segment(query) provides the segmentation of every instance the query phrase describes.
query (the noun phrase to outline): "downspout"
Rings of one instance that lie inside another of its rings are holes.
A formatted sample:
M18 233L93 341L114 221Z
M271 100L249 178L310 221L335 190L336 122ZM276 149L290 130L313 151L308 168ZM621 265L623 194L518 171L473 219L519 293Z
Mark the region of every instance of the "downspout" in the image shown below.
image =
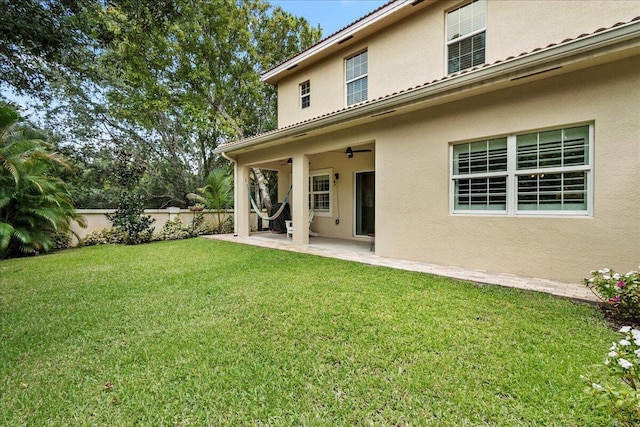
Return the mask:
M237 207L238 205L238 192L242 190L237 188L237 183L235 183L235 179L237 176L238 171L237 170L237 161L229 156L224 152L220 152L221 157L231 162L234 166L234 237L238 237L238 229L237 231L238 223L238 211Z

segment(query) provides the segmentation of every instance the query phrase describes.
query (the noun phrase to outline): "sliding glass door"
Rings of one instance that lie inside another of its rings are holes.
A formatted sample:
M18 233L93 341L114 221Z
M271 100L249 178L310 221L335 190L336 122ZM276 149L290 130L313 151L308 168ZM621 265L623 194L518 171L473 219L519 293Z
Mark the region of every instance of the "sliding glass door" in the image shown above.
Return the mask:
M368 171L366 172L356 172L355 177L355 236L366 236L375 232L375 171Z

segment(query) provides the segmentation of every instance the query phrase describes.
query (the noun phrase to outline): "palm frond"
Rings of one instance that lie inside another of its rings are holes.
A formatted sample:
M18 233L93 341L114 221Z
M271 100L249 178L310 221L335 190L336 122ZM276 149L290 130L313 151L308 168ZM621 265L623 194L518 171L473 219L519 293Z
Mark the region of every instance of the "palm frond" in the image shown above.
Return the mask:
M11 241L11 238L13 234L14 230L13 226L11 224L4 222L0 222L0 252L4 252L8 247Z

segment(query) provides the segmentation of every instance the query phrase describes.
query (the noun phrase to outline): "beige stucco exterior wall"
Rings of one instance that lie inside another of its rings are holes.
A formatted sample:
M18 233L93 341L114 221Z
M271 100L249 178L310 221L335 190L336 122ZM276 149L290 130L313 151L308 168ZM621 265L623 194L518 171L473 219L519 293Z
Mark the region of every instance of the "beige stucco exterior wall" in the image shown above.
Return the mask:
M529 52L537 48L545 47L552 43L556 44L567 38L574 38L584 33L591 33L600 28L609 27L619 22L627 22L640 15L640 0L599 0L577 1L555 0L489 0L487 7L488 16L487 29L487 62L492 63L523 52Z
M334 188L334 201L339 200L340 214L335 208L332 217L317 217L312 228L323 236L353 239L354 171L376 170L376 255L578 283L592 269L608 267L624 272L637 268L640 258L640 133L638 125L640 111L639 56L621 61L520 85L512 88L443 105L267 149L257 149L239 157L240 163L258 165L262 162L304 153L308 156L310 170L330 168L341 175ZM583 123L594 124L594 213L592 217L475 215L453 214L450 209L450 143L480 139ZM374 152L347 159L344 154L329 152L359 145L373 148ZM290 182L289 168L285 167L280 170L286 182L279 190L285 192Z
M445 22L445 12L466 2L443 1L425 8L366 39L354 42L335 54L278 82L278 126L283 127L345 108L346 104L344 73L344 59L363 50L368 49L369 64L368 87L370 100L442 78L446 75ZM626 22L640 15L640 0L621 1L593 0L587 2L542 0L533 1L523 0L488 0L486 63L490 63L570 38L621 22ZM302 110L300 104L299 83L311 81L311 107Z
M607 266L623 271L637 268L640 258L640 134L638 126L640 90L639 80L640 58L631 59L533 83L412 114L382 128L376 135L376 158L385 160L376 162L376 251L377 255L574 282L588 275L591 269ZM450 164L449 143L585 122L595 123L594 179L594 217L545 217L454 215L450 212Z

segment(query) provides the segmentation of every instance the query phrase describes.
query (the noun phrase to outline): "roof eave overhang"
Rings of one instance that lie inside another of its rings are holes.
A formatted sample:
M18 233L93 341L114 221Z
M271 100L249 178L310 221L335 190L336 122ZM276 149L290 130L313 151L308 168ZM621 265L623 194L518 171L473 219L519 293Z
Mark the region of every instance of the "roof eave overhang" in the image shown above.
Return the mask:
M391 2L370 14L312 46L273 68L262 73L261 81L273 85L277 85L278 81L290 73L295 72L331 54L356 41L368 36L375 31L375 27L381 25L385 26L404 18L415 11L417 7L422 8L436 0L399 0Z
M563 67L570 64L588 60L608 52L626 50L638 54L640 50L640 21L635 21L630 23L541 50L513 58L436 82L371 101L343 110L233 143L226 144L217 148L214 152L230 154L248 148L276 142L282 144L306 135L316 130L346 124L393 110L397 111L416 104L427 104L432 100L456 96L458 100L466 91L470 97L475 94L474 89L481 88L486 92L493 86L506 82L517 84L519 80L524 82L526 78L552 72L561 73Z

